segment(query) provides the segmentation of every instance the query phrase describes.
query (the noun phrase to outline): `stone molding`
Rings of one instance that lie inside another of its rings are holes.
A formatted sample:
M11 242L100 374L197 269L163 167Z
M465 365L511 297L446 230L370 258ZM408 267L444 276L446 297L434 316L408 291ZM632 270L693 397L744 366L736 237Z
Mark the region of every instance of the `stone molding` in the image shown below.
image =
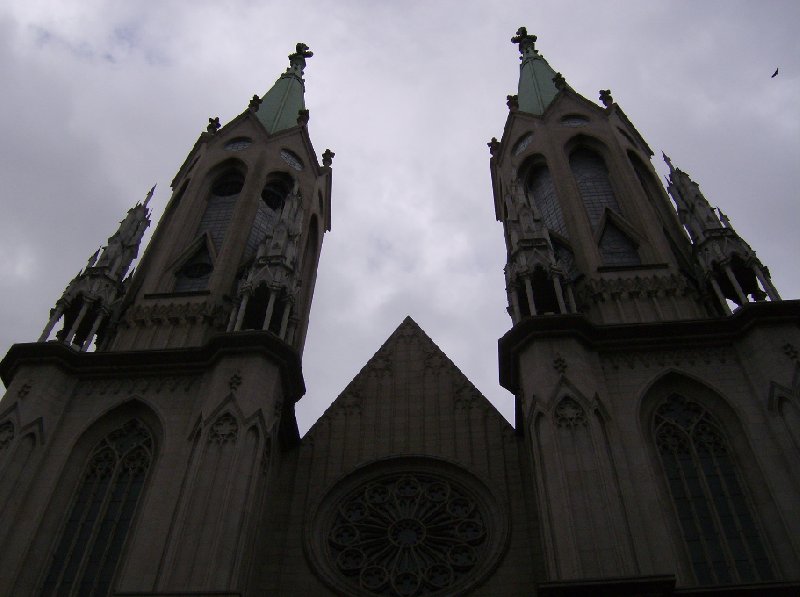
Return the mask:
M592 323L583 315L557 315L528 318L518 323L498 341L501 386L516 394L519 389L519 357L536 339L561 337L578 339L588 350L604 353L608 357L613 353L650 351L665 354L676 351L728 347L744 336L751 328L763 325L800 325L800 300L748 303L731 316L704 319L632 324L598 325Z

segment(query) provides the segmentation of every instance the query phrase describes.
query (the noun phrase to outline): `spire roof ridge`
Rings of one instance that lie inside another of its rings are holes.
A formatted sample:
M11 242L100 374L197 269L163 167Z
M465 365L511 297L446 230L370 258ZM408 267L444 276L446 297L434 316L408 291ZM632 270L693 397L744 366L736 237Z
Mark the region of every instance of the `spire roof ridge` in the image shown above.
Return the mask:
M262 98L257 113L258 118L270 134L272 134L298 125L298 114L305 109L304 95L305 89L303 76L307 58L313 57L313 53L305 43L300 42L296 44L295 52L289 55L289 65L285 72L281 74L274 84Z
M526 27L520 27L515 36L511 38L511 42L517 44L521 55L520 74L518 86L518 110L536 115L541 115L566 84L560 73L556 73L535 47L537 36L528 34Z

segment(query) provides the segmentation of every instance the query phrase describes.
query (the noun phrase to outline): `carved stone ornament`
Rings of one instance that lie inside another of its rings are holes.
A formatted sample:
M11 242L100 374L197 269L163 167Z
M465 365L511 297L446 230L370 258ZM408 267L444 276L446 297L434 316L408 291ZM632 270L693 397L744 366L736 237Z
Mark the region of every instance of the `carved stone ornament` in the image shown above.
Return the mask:
M794 345L790 343L786 343L782 347L784 354L792 360L797 361L800 354L797 349Z
M510 111L515 111L519 109L518 96L516 95L507 95L507 106Z
M558 405L555 410L555 421L557 426L561 428L566 428L585 427L588 423L585 411L580 404L570 397L565 397Z
M215 442L221 444L228 442L235 442L238 434L238 424L235 418L229 413L225 413L216 420L211 427L208 437L208 442L211 443Z
M322 577L339 594L366 596L435 596L468 594L471 588L486 574L502 551L506 531L499 505L482 483L458 467L430 459L410 458L378 463L348 476L326 496L312 519L307 535L309 552Z
M335 153L329 149L326 149L322 155L323 161L323 166L328 167L332 165L333 158L335 157Z
M494 137L487 143L487 147L488 146L490 151L490 155L495 156L496 156L500 147L499 141Z
M263 100L257 95L253 95L249 103L249 109L255 112L258 111L259 108Z
M13 439L15 435L15 429L13 423L10 421L6 421L0 424L0 450L4 450L9 446Z
M610 108L613 104L613 98L610 90L606 89L607 90L599 90L599 98L602 103L606 108Z
M618 370L623 366L632 369L639 367L659 367L673 366L677 367L699 365L703 366L712 365L723 365L736 359L734 353L729 347L716 347L689 349L649 351L624 351L602 354L601 365L604 370Z
M242 378L239 372L237 370L230 378L228 384L229 388L232 393L236 391L242 382Z
M563 375L567 368L567 362L561 354L557 354L553 361L553 367L559 374Z
M556 88L560 90L566 88L566 83L565 79L561 73L557 72L552 79L553 82Z
M110 379L98 379L82 380L79 389L80 394L88 395L97 394L101 395L112 394L143 394L152 392L157 394L163 391L170 392L183 391L188 393L198 381L197 376L166 376L132 377L117 377Z
M221 127L219 117L208 118L209 123L207 127L207 131L212 134L216 133Z
M31 384L26 382L20 388L17 393L18 398L23 398L29 394L32 387Z
M310 117L310 111L307 109L302 109L298 111L297 124L301 126L307 125L309 121Z

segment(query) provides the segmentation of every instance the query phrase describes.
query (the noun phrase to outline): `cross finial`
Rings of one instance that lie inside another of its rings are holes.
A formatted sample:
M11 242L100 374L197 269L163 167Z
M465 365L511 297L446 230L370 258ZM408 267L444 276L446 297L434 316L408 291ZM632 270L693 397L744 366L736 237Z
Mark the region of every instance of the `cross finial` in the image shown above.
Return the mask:
M599 90L599 98L603 105L607 108L611 107L613 103L613 98L609 89L604 90Z
M212 134L221 128L219 117L208 118L209 123L207 127L207 131Z
M515 36L510 39L512 43L518 44L519 50L521 54L525 55L529 49L534 53L536 53L535 47L534 45L537 39L537 36L528 34L527 28L523 26L518 29Z
M253 112L258 111L258 110L263 100L257 95L254 94L250 101L248 106L250 110L255 111Z
M295 53L289 55L290 60L301 58L305 59L313 56L313 52L309 50L309 46L299 41L296 45Z

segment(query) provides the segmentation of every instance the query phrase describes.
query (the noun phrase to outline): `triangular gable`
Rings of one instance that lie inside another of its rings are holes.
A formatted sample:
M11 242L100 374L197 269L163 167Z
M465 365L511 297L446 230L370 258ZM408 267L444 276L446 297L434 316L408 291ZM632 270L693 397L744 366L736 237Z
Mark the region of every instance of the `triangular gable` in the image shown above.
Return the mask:
M415 392L415 398L419 400L421 410L425 410L424 402L430 398L419 383L424 376L433 374L450 379L448 400L455 411L475 409L483 409L505 429L513 434L513 428L489 401L471 382L410 316L407 316L311 428L303 439L312 437L316 429L332 416L359 412L366 407L368 401L390 400L400 396L393 396L391 391L375 392L376 383L395 388L413 386L419 386ZM426 412L423 417L432 414Z

